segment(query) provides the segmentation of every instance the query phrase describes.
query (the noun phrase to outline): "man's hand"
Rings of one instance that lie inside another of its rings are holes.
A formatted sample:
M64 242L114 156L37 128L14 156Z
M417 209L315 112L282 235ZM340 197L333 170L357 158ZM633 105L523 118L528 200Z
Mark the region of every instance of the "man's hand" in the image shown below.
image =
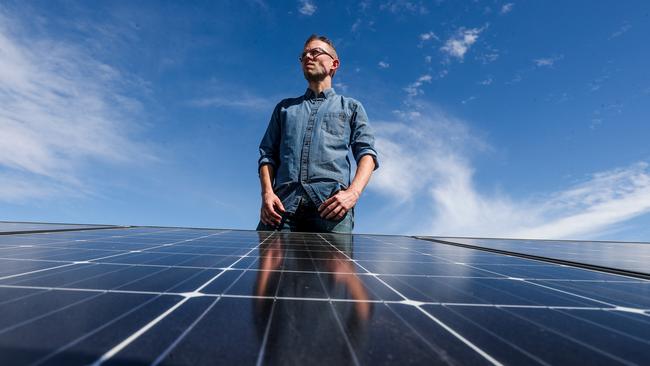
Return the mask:
M343 218L349 210L355 206L360 195L361 194L356 191L350 189L346 190L342 190L337 193L325 201L318 209L319 213L321 217L330 220L339 220Z
M269 192L262 195L262 201L261 212L260 216L262 223L271 226L279 225L281 223L282 217L281 215L285 212L282 202L276 194L272 192Z

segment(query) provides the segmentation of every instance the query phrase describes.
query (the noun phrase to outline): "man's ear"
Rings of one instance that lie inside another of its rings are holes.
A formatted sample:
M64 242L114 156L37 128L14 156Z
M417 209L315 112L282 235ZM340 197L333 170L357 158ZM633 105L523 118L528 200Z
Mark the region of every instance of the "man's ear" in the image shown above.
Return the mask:
M340 61L338 59L334 59L332 62L332 66L330 70L330 75L333 76L336 71L339 67L340 65Z

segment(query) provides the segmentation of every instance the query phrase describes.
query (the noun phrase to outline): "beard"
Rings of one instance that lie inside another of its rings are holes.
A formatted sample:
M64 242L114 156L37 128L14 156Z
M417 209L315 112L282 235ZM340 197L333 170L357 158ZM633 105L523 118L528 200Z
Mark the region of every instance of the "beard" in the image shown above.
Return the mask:
M314 68L315 69L307 70L303 69L303 74L305 78L308 82L318 82L322 81L329 75L324 69Z

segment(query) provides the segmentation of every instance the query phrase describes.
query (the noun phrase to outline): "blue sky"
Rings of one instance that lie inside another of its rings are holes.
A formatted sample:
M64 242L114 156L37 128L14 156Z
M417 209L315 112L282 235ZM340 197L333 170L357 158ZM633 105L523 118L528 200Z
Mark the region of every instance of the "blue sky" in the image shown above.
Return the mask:
M104 1L100 2L40 2L6 1L0 6L0 220L189 226L253 229L259 216L259 186L256 173L257 147L275 104L282 98L302 94L306 86L296 57L310 33L325 34L335 41L342 65L333 82L336 91L362 101L376 132L381 164L357 207L355 232L364 233L638 240L650 241L650 91L649 2L640 1L509 2L505 1L364 1L355 3L311 0L274 2L260 0L223 2Z

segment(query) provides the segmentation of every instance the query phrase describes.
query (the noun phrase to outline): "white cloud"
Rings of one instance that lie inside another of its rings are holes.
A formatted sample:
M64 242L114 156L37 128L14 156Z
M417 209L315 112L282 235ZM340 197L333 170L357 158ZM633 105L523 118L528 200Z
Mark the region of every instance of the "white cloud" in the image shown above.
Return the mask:
M314 14L316 12L317 8L315 4L310 0L300 0L299 3L300 6L298 10L300 13L306 16L310 16Z
M631 28L632 27L630 23L626 21L623 24L619 29L611 34L608 38L608 40L610 40L618 37L629 31Z
M487 52L477 56L478 61L479 60L484 64L486 64L491 63L495 61L499 58L499 54L497 50L491 49L490 52Z
M217 108L222 107L249 110L268 110L274 106L274 101L268 98L264 98L246 93L238 96L228 95L214 95L202 98L199 98L189 101L190 105L198 107L215 107Z
M379 7L380 10L387 10L391 12L396 14L405 12L423 15L428 13L428 10L421 1L401 0L390 0L382 3Z
M505 4L501 7L500 14L506 14L512 11L514 4L512 3L509 3Z
M426 213L418 212L419 222L412 222L410 227L401 229L408 232L433 235L542 238L550 239L571 238L592 238L627 220L650 212L650 171L646 162L594 174L577 183L555 193L536 195L517 201L502 193L486 193L477 189L474 177L475 171L471 158L477 148L480 152L490 151L490 147L472 133L465 122L447 114L435 107L420 103L418 108L410 108L410 112L397 112L397 121L375 123L377 144L382 166L375 174L370 189L389 197L396 210L407 207L414 201Z
M489 76L479 82L480 86L481 85L487 86L492 84L493 83L493 79L492 76Z
M378 67L382 69L385 69L390 67L390 64L386 62L382 61L381 60L378 64Z
M420 34L420 40L423 41L435 40L439 40L439 37L433 32L431 31L426 33Z
M356 32L357 32L362 23L362 19L358 17L351 27L351 32L355 33Z
M404 89L410 97L411 96L415 96L423 93L422 89L420 88L423 84L424 83L430 83L432 79L431 75L427 74L420 76L416 81L410 84L405 88Z
M478 98L475 96L472 96L468 97L468 98L461 101L461 104L466 104Z
M344 83L339 81L334 83L334 87L338 90L342 91L343 92L347 92L349 87L348 86L348 85Z
M126 96L121 92L128 81L118 70L90 57L78 48L54 40L30 38L19 24L9 21L11 17L0 14L0 131L0 200L9 201L50 195L56 192L86 192L81 172L89 162L131 163L140 159L146 160L152 157L143 146L135 142L128 133L139 128L135 122L140 114L140 103L135 99Z
M449 57L453 57L461 61L463 60L465 55L470 48L477 40L479 35L483 30L483 28L475 28L469 29L461 28L451 37L450 37L440 49L443 53Z
M563 59L565 57L562 55L558 55L560 56L556 56L545 58L534 59L533 62L534 63L536 67L551 67L558 61Z

